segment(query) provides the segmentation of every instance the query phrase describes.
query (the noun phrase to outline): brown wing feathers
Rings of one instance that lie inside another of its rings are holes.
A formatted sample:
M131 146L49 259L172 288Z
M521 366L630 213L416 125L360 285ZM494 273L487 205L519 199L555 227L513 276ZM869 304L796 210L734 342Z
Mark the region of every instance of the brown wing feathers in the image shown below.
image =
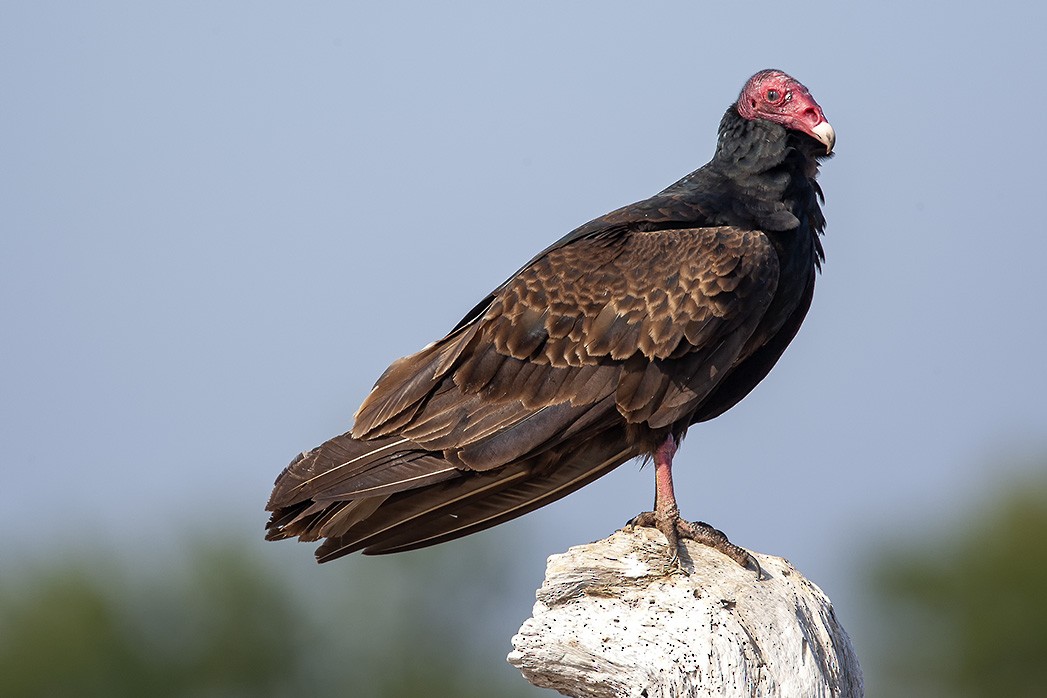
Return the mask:
M473 321L418 353L392 364L359 410L353 429L292 462L279 477L270 504L269 538L328 539L317 552L322 561L360 549L368 553L393 552L436 543L491 526L559 498L642 452L642 445L628 440L627 422L660 429L686 419L731 368L773 296L777 281L777 258L761 233L728 228L634 232L611 240L585 238L546 252L505 284Z
M495 471L477 474L466 480L432 488L425 503L404 494L394 496L376 513L370 527L374 532L364 537L354 531L342 538L329 538L316 553L321 562L361 550L367 555L401 552L457 538L498 524L529 512L562 497L591 482L632 457L633 453L621 433L617 438L602 440L585 449L571 449L554 457L537 456Z

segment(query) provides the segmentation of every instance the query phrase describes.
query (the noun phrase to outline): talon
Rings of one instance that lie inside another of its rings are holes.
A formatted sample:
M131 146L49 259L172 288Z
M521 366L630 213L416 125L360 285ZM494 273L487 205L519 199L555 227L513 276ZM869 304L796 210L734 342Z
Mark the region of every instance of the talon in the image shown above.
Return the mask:
M631 520L629 525L657 528L665 537L670 554L668 562L684 571L680 554L680 539L689 539L718 551L737 562L741 567L754 569L757 573L757 580L763 579L763 571L757 559L747 550L730 542L726 535L704 522L690 522L683 519L677 514L673 517L661 517L655 512L644 512Z
M753 567L757 573L757 580L763 579L763 571L755 557L745 549L732 543L723 532L704 522L689 522L682 518L674 495L671 470L672 458L676 450L676 441L670 433L654 452L656 491L654 511L641 512L626 525L656 528L666 537L670 553L669 564L677 567L686 573L681 562L679 546L681 538L689 539L712 548L731 558L744 568Z

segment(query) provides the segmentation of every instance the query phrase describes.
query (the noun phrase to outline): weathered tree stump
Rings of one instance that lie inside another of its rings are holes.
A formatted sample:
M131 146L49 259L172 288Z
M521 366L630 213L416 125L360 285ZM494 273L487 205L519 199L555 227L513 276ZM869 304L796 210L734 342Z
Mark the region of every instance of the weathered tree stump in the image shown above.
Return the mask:
M686 696L712 696L778 698L862 698L863 675L849 639L834 615L830 600L783 558L754 554L763 568L762 578L712 549L686 540L681 556L684 572L669 566L665 538L651 528L618 531L609 538L550 557L533 615L520 629L507 660L533 684L579 698L680 698Z

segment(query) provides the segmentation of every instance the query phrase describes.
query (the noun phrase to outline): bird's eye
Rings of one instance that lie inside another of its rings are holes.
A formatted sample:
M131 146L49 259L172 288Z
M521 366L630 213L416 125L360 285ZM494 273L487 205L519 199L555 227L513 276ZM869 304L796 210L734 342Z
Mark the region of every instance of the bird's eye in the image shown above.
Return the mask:
M766 94L767 100L770 102L774 102L778 101L781 96L779 90L769 89Z

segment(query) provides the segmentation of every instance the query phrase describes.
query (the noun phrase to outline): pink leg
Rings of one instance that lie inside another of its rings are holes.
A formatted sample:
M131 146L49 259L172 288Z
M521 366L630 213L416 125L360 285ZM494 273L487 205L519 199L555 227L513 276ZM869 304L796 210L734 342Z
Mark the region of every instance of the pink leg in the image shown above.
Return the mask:
M653 453L655 469L655 504L654 511L642 513L632 520L629 524L656 528L665 535L671 551L670 563L679 566L679 538L686 538L716 549L734 560L744 567L751 566L758 571L758 579L762 574L759 564L749 552L731 543L722 532L703 522L689 522L681 518L674 491L672 473L672 460L678 447L673 435L669 434Z
M679 509L675 497L672 474L672 460L677 450L677 445L673 437L670 433L666 439L655 451L654 455L656 492L655 497L655 513L664 517L679 516Z

